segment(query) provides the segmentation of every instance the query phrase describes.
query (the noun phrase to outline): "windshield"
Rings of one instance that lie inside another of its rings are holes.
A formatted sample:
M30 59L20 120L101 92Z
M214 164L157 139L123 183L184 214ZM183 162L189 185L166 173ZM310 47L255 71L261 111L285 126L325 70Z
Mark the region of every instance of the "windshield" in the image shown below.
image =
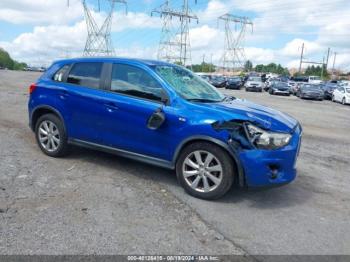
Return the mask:
M196 100L204 102L217 102L221 101L226 97L219 92L211 85L204 80L185 68L178 66L164 65L159 66L155 66L155 71L182 97L187 100Z
M278 88L288 88L288 86L283 82L276 82L274 85Z
M314 76L310 76L310 80L321 80L320 77Z
M261 78L259 77L249 77L248 81L261 82Z

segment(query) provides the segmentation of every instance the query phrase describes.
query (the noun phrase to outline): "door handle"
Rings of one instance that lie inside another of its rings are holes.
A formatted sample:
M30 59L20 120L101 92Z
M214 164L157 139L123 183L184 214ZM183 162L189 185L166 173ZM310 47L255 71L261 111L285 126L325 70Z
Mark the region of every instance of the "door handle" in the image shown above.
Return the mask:
M69 93L67 91L63 90L61 92L60 90L59 97L62 99L66 99L69 95Z
M116 104L112 102L109 102L104 104L108 111L111 112L115 110L118 110L119 108Z

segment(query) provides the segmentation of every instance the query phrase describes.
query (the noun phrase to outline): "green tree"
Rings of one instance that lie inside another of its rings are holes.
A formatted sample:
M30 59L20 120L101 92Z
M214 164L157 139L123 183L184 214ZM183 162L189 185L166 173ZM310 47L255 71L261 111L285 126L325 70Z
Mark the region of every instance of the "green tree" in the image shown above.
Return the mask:
M247 72L252 70L253 69L253 65L251 61L249 60L247 60L244 65L244 70Z
M9 53L4 50L5 49L0 48L0 67L4 67L9 69L12 70L21 70L25 67L27 67L28 66L24 63L20 63L14 60L10 57Z
M215 72L215 65L214 65L210 63L201 62L203 63L199 64L196 64L192 65L192 70L195 72Z
M271 63L267 65L260 64L255 66L255 70L256 72L267 73L273 73L283 75L289 75L289 72L287 68L282 67L282 65L273 63Z

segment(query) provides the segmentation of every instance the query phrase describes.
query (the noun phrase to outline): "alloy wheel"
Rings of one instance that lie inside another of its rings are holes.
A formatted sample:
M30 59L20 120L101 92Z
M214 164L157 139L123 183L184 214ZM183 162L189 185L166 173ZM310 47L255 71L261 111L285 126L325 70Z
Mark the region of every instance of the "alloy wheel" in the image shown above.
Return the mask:
M53 152L57 150L60 144L60 136L59 131L57 127L53 122L49 120L44 120L40 125L38 129L38 136L40 143L43 148L49 152Z
M209 192L214 190L221 184L223 177L223 169L222 165L218 159L211 153L207 151L202 150L198 150L189 154L185 159L182 166L182 170L183 176L187 184L193 189L199 192Z

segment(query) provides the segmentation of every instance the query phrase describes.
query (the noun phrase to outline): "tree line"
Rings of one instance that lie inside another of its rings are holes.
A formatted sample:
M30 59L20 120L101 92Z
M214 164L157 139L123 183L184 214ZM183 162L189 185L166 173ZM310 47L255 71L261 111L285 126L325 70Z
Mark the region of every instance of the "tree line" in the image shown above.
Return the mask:
M12 70L21 70L28 66L27 65L26 63L17 62L16 60L12 59L8 52L7 53L4 49L0 48L0 68L6 68Z

